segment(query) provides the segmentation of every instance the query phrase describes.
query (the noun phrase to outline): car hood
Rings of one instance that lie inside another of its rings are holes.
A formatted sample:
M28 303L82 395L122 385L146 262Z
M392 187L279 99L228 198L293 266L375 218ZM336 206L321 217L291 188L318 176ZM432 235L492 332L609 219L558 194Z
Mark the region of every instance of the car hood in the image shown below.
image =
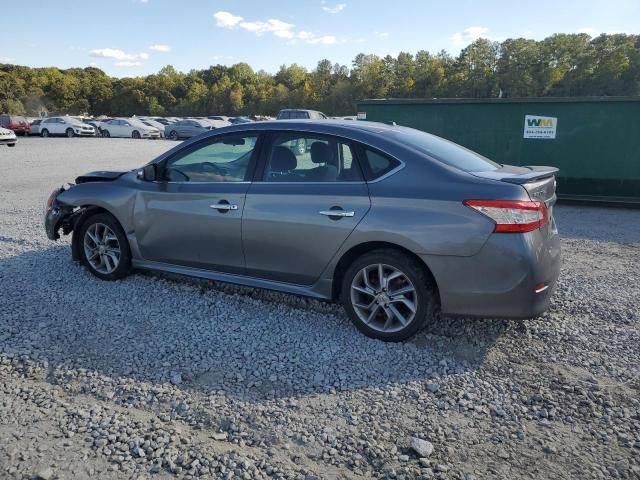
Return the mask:
M0 127L0 135L6 135L13 134L13 131L11 130Z
M80 176L76 178L75 182L76 184L92 182L100 182L113 181L120 177L129 171L95 171Z

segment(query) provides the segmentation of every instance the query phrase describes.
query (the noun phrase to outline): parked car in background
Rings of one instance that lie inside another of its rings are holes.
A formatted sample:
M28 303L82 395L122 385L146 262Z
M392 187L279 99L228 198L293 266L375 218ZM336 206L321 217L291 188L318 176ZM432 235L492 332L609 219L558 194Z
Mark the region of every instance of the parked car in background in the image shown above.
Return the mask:
M254 120L244 116L238 116L240 117L229 118L230 123L236 125L236 124L249 123L254 122Z
M1 127L0 128L0 145L6 145L9 147L15 147L17 140L16 134L11 130Z
M207 131L230 125L229 122L219 121L221 120L197 119L185 119L165 127L165 136L173 140L189 138L199 135Z
M95 136L101 136L101 131L100 127L101 121L93 118L86 118L82 120L85 122L83 123L85 123L93 127L94 127L95 132Z
M222 115L214 115L212 116L208 116L207 118L211 120L229 121L230 117Z
M111 137L132 138L136 139L147 138L155 139L160 138L160 131L156 128L145 124L137 118L114 118L100 123L100 127L103 137Z
M59 136L73 137L76 136L95 136L95 129L91 126L74 117L50 117L42 120L40 124L40 137Z
M161 117L148 117L148 118L157 122L165 126L176 122L167 118Z
M159 131L160 135L160 138L165 138L165 132L164 134L165 125L151 118L146 118L146 117L139 120L143 123L148 126L155 128Z
M34 119L30 124L29 135L33 135L32 136L36 135L40 136L40 125L42 121L41 119Z
M164 153L138 170L119 172L94 172L77 178L75 184L51 192L45 217L46 235L53 240L73 231L72 254L97 278L110 281L125 277L133 268L151 269L340 301L353 322L364 334L386 341L406 340L442 314L486 317L533 318L548 308L560 269L560 240L553 215L556 167L501 165L456 144L418 130L364 121L278 121L244 124L206 133ZM299 153L295 148L298 137L311 145L309 152Z
M17 135L28 135L30 127L29 123L25 117L21 116L14 115L2 114L0 117L0 127L11 130Z
M327 119L327 116L323 113L318 111L301 109L284 109L280 110L276 118L277 120L281 120L318 119Z

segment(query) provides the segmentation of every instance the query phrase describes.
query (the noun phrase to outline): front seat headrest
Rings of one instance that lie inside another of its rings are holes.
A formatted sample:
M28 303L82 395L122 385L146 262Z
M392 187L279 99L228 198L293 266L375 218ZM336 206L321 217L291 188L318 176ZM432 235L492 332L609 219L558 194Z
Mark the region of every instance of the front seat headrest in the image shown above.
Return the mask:
M297 167L297 160L295 154L288 148L284 146L276 146L273 150L272 154L271 163L271 171L278 172L285 172L293 170Z

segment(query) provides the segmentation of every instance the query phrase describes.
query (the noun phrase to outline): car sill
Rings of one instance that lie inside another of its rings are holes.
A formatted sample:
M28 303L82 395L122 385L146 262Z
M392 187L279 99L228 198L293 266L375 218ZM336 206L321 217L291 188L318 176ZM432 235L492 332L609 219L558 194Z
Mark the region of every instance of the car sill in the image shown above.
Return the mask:
M320 299L329 300L330 296L323 294L317 284L310 286L304 286L234 274L201 269L196 268L150 261L144 260L133 260L132 263L134 268L164 272L229 283L250 287L268 289L296 295L300 295Z

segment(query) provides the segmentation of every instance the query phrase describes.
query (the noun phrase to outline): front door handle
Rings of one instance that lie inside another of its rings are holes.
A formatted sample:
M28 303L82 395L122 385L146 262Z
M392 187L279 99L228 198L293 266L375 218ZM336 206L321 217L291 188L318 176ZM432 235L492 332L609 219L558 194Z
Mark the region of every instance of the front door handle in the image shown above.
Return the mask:
M220 210L227 210L225 211L232 210L238 210L238 205L234 204L224 203L220 203L216 204L210 205L210 208Z
M319 212L319 214L326 216L333 217L352 217L355 215L355 211L334 210L324 210Z

